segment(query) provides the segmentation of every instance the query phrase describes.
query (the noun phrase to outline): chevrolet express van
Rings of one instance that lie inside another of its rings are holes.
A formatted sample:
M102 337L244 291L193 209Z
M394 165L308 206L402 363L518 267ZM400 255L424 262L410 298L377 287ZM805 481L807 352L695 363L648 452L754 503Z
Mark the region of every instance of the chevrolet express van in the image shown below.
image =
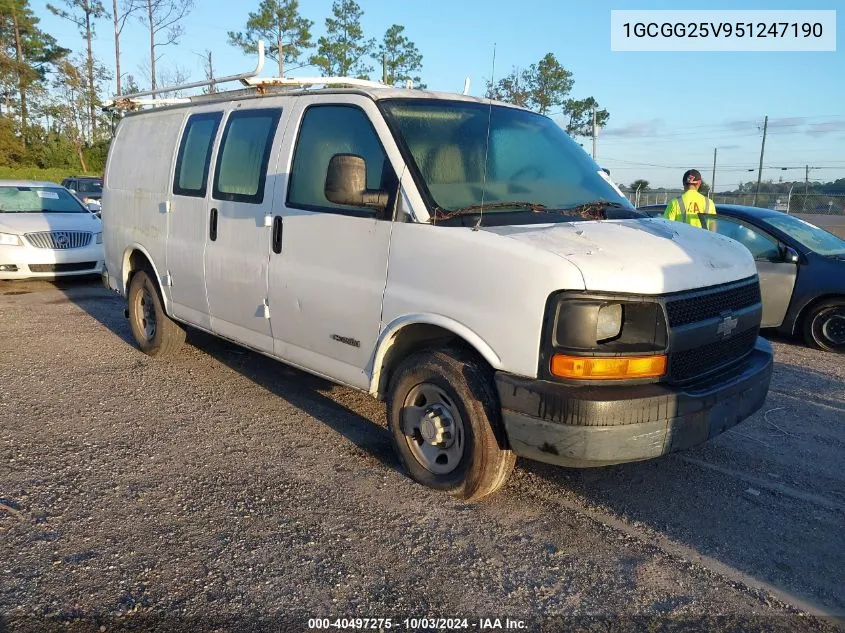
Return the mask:
M772 348L758 336L762 306L754 261L744 246L714 233L637 213L601 168L553 120L522 108L463 95L390 88L379 84L334 78L323 89L280 89L271 85L170 101L126 114L118 124L108 158L103 196L106 286L127 298L130 328L141 350L154 357L177 352L189 325L386 401L389 433L405 471L417 482L471 501L503 486L518 456L568 467L592 467L653 458L704 442L742 421L762 406L771 380Z

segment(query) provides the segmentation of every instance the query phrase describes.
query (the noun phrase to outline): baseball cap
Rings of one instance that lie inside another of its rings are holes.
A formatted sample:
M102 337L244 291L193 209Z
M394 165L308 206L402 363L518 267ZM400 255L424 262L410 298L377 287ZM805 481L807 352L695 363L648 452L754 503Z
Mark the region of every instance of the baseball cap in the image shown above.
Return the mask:
M683 176L683 184L685 185L698 183L702 181L702 177L699 171L694 169L690 169L685 172Z

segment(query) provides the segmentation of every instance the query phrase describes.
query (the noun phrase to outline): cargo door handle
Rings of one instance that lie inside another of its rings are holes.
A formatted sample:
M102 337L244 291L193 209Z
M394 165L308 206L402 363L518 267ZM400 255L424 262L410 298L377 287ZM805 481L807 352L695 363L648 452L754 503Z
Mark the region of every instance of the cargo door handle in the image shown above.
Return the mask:
M273 220L272 231L272 251L277 254L281 253L282 247L283 222L281 216L275 216Z
M217 222L218 212L217 208L212 208L210 213L209 236L211 241L215 241L217 238Z

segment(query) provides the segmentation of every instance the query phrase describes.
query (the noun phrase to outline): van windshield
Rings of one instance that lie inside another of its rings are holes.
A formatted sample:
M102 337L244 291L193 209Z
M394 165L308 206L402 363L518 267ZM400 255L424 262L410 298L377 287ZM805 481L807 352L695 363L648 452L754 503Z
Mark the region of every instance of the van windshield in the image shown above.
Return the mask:
M490 214L508 214L508 224L538 222L537 211L548 210L558 211L605 203L626 213L619 217L644 217L612 186L601 168L550 118L516 108L461 101L392 99L380 102L401 146L405 151L431 213L436 217L449 217L451 213L460 210L477 213L476 207L483 203L485 218ZM542 222L578 220L577 214L543 213Z

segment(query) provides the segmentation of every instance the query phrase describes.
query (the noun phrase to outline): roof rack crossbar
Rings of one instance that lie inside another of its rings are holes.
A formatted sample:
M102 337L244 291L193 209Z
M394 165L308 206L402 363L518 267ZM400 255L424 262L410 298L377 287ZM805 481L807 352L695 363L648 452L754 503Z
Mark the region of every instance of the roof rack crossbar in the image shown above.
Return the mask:
M264 42L260 39L257 43L258 57L256 67L251 71L229 76L159 88L127 94L117 95L103 105L102 110L107 111L115 109L136 109L146 106L160 106L184 104L207 99L222 99L228 92L215 93L215 95L206 95L186 97L159 98L158 95L197 88L233 82L239 82L244 86L261 94L273 88L323 86L346 86L368 88L388 88L387 84L381 82L345 76L311 77L259 77L264 65L265 57ZM406 88L412 88L412 82L406 82ZM155 98L143 99L154 94Z
M301 86L324 85L340 85L375 88L384 88L388 86L384 83L368 80L344 76L328 76L326 77L304 77L300 78L272 77L255 77L245 78L241 80L243 84L260 88L272 86Z
M261 73L265 60L264 42L260 39L257 43L258 60L255 68L250 71L234 75L177 85L158 88L151 90L113 96L112 99L103 104L103 109L107 110L116 107L136 107L142 105L168 105L175 102L182 103L186 101L177 101L173 99L154 99L138 101L138 97L157 95L236 81L242 81L256 76Z

